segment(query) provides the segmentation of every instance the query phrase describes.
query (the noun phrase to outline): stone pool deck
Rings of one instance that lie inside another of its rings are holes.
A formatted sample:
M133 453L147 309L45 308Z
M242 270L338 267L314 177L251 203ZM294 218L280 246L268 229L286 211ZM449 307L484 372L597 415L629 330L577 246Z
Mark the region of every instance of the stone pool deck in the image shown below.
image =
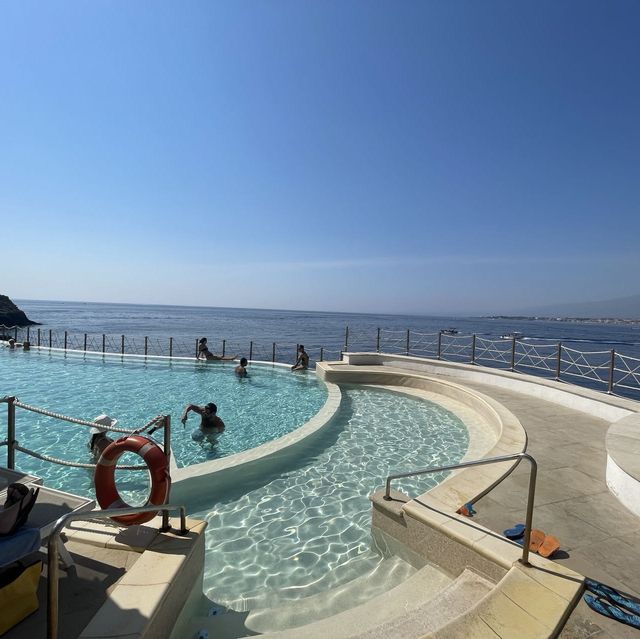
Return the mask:
M527 431L529 452L538 462L538 473L533 526L559 538L562 547L553 560L577 572L640 597L640 519L623 506L608 489L605 478L607 455L605 443L609 422L538 398L491 385L457 380L462 384L494 398L515 414ZM527 464L523 464L487 496L476 503L475 521L497 532L524 521L529 469ZM639 631L594 613L581 599L561 635L564 639L611 638L625 639L640 636Z

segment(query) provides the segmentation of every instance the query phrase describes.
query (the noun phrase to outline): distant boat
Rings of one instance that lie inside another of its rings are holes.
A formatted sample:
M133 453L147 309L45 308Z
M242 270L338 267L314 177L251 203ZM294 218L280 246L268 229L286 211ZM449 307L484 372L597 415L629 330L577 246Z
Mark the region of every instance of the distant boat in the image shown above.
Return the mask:
M450 328L446 329L441 329L440 333L447 335L454 335L458 334L458 330L455 328Z
M516 339L516 340L521 339L524 337L523 333L518 331L513 331L513 332L506 334L501 335L500 338L503 339L507 340Z

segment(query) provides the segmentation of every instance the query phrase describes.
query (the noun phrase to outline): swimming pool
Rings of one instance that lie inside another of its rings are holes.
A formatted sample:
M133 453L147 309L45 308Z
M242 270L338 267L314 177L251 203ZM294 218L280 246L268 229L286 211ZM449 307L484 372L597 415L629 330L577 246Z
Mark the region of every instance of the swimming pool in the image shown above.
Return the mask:
M106 413L119 420L118 426L133 429L141 426L157 414L170 414L172 418L172 450L177 466L186 466L244 451L291 432L309 420L323 405L327 396L326 386L312 373L291 373L287 368L268 365L250 365L248 379L238 379L234 374L235 363L176 361L98 356L33 350L28 352L0 349L0 396L13 395L23 402L73 417L90 420L99 414ZM16 436L22 446L71 461L90 462L87 449L88 429L23 410L16 410ZM16 465L22 470L34 473L44 478L46 483L60 489L85 494L92 493L92 471L54 465L17 452ZM199 424L199 417L192 413L185 429L179 421L186 403L204 404L211 401L218 405L218 414L225 422L226 430L216 446L195 443L190 436ZM133 455L122 463L140 463ZM7 428L4 417L0 422L0 428Z
M316 443L299 458L297 464L286 471L263 477L255 486L217 486L212 482L212 493L207 502L196 507L195 517L207 520L204 591L212 601L240 611L309 596L335 587L372 570L382 561L381 555L371 549L370 506L368 495L383 484L387 475L409 469L457 463L464 455L469 445L469 434L464 424L451 412L434 403L382 389L343 386L341 408ZM415 480L399 481L393 486L417 495L442 480L443 476L429 476Z

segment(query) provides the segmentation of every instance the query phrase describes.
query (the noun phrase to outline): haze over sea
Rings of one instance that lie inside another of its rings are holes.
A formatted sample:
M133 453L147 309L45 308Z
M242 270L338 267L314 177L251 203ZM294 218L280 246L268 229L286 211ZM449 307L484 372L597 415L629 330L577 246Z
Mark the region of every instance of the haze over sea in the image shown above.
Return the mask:
M528 341L549 343L559 341L583 351L599 351L612 348L624 355L640 357L640 325L561 322L548 320L493 319L487 318L319 312L282 310L153 305L27 300L14 300L30 319L41 324L40 329L76 333L119 335L135 338L141 337L194 339L207 336L210 344L217 351L222 338L240 345L253 341L263 343L275 342L282 346L303 343L311 349L322 347L329 350L340 350L345 344L345 328L349 326L349 346L360 349L375 349L377 329L418 333L436 333L441 329L456 328L460 335L476 334L487 339L498 339L501 335L515 331L522 332Z

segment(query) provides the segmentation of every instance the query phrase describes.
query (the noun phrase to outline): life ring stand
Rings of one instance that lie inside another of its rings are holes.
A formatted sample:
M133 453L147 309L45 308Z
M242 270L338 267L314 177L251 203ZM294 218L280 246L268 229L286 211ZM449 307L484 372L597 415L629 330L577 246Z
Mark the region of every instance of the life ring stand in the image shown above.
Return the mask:
M130 507L120 497L115 484L115 470L118 459L126 452L132 452L142 457L148 468L151 479L151 490L145 506L150 505L156 505L160 506L167 503L171 481L167 457L158 444L149 438L138 435L130 435L118 439L107 446L98 460L95 471L95 486L97 501L102 509ZM145 512L113 517L110 519L127 526L146 523L154 518L156 512Z

